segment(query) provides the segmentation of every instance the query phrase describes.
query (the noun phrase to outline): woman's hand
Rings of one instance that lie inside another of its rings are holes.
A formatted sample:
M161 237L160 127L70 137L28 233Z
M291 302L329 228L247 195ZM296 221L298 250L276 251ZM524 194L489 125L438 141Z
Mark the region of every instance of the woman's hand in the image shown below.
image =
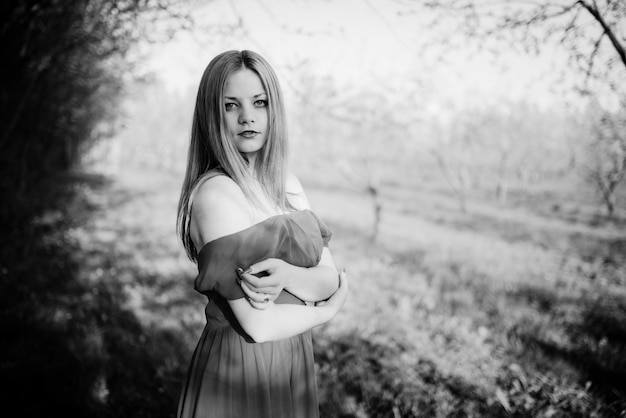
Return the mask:
M339 287L335 293L323 303L318 306L291 304L275 304L271 302L266 303L267 309L258 311L250 300L238 299L228 300L229 305L243 329L254 341L259 343L287 338L300 334L333 319L345 303L348 293L348 282L344 270L339 276Z
M289 278L293 276L296 267L280 259L270 258L254 264L244 271L241 268L237 270L240 280L239 284L247 297L251 305L258 309L264 309L268 306L269 302L273 302L287 285L289 281ZM255 275L261 273L261 278Z

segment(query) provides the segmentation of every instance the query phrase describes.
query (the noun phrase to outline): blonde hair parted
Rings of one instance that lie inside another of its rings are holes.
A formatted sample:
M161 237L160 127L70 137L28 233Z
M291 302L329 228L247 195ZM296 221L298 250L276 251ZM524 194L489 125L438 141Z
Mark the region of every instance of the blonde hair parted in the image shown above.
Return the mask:
M256 206L262 205L259 197L255 195L250 185L254 177L259 182L271 203L284 210L293 210L287 199L285 189L287 165L287 134L282 93L275 73L267 61L255 52L245 50L223 52L211 60L204 72L199 86L193 118L186 170L178 206L177 230L188 255L192 260L196 260L197 252L191 239L189 228L193 195L202 182L218 171L230 177L241 189L249 201ZM268 97L268 127L266 143L257 154L253 175L247 170L248 163L227 134L225 119L224 87L229 75L246 68L257 74Z

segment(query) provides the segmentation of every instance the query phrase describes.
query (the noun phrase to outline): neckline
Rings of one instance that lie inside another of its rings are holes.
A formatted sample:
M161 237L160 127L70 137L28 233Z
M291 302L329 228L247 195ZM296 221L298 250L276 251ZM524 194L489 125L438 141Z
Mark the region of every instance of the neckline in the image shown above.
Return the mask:
M225 235L218 237L203 244L203 245L197 253L196 260L198 260L202 252L208 247L212 244L225 239L244 233L246 233L255 228L262 225L276 220L283 217L289 217L296 214L305 213L311 213L311 209L302 209L270 216L247 227L241 230Z

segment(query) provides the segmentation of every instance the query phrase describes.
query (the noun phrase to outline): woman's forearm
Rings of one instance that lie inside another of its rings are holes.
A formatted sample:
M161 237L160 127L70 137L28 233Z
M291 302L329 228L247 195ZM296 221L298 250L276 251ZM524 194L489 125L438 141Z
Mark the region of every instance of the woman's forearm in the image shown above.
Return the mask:
M339 310L330 305L318 307L287 304L275 304L270 301L270 306L263 310L254 309L245 299L228 300L231 308L245 332L256 342L264 342L292 337L331 320Z
M294 267L293 275L289 278L289 282L285 287L286 290L303 300L313 302L325 300L331 296L338 288L338 274L336 269L328 265L319 264L317 266L308 268L298 267Z
M338 277L339 287L327 301L320 306L312 306L269 303L266 309L260 310L254 308L244 298L227 301L245 332L256 342L264 342L292 337L331 320L339 311L347 299L349 286L346 273L344 269Z

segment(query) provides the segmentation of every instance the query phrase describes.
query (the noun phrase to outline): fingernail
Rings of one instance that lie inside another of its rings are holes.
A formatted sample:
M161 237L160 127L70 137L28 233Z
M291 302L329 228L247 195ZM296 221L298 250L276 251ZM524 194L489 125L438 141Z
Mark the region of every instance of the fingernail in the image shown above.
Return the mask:
M251 267L250 269L249 267L244 273L250 274L252 271Z

